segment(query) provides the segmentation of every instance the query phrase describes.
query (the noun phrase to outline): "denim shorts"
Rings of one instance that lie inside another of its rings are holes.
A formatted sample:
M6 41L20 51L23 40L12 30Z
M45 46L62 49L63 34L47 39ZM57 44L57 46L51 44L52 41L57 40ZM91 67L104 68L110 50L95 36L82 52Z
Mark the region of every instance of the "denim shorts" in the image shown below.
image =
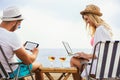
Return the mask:
M30 74L30 72L28 68L28 65L22 64L18 65L20 66L20 69L18 77L20 77L18 78L26 76ZM9 73L10 79L14 78L17 74L18 72L18 68L14 71L12 72L14 73ZM32 64L29 65L30 70L32 70Z

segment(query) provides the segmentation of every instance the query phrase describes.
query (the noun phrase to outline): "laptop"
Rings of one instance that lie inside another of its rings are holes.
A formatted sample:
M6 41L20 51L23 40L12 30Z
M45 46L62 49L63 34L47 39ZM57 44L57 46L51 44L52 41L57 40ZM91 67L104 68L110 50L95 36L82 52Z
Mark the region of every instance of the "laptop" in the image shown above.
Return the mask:
M73 56L76 57L80 55L78 54L73 53L72 49L70 48L72 47L70 47L68 42L62 41L63 44L69 56ZM86 57L82 57L82 56L79 58L84 59L85 59L89 61Z
M69 56L74 55L76 54L74 53L73 52L68 42L62 41L63 46L64 44L65 49L67 52Z

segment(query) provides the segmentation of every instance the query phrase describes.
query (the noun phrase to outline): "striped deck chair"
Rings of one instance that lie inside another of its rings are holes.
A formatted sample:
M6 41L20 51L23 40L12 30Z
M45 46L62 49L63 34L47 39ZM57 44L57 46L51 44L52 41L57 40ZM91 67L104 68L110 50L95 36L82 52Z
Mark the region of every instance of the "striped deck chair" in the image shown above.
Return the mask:
M100 41L101 42L98 42L95 46L93 55L95 55L96 49L98 49L98 55L95 74L94 79L93 78L92 79L90 75L92 70L92 66L94 66L93 62L94 60L93 58L91 63L87 63L87 65L91 65L89 73L87 73L87 68L85 68L86 70L87 80L93 80L91 79L96 80L101 80L105 79L110 80L108 79L112 80L110 79L115 80L120 80L120 41L108 41L104 42Z
M34 80L32 73L28 65L27 64L28 67L28 71L29 69L30 74L25 76L19 77L18 77L20 69L20 65L19 67L20 64L25 64L21 62L11 63L9 63L7 58L1 45L0 46L0 51L2 54L0 56L4 55L2 56L6 59L5 60L9 67L11 71L12 74L13 72L13 71L11 66L14 65L18 65L18 71L17 74L14 74L14 78L10 79L10 77L8 73L5 69L1 61L0 62L0 80L16 80L29 76L31 76L31 80Z
M6 71L3 66L1 62L0 63L0 80L3 79L8 79L9 77L8 73Z

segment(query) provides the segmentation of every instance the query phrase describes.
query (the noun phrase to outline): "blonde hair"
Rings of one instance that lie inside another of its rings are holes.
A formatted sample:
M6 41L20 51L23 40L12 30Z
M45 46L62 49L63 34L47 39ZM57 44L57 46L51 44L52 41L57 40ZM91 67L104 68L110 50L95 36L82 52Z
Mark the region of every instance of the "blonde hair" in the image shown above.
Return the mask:
M100 18L100 16L92 14L86 14L89 18L95 25L95 26L93 26L86 23L86 27L90 35L93 37L95 33L97 27L95 27L98 26L103 25L105 28L106 29L109 31L111 36L113 35L111 28L105 21Z

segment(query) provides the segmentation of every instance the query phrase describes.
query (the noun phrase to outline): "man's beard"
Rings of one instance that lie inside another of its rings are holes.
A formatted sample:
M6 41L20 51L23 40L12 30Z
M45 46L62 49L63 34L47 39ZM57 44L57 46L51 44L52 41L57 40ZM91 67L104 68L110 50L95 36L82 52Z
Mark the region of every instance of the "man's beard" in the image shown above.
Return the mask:
M16 30L17 26L17 21L16 24L9 30L13 32Z
M15 25L9 30L13 32L16 30L16 25Z

